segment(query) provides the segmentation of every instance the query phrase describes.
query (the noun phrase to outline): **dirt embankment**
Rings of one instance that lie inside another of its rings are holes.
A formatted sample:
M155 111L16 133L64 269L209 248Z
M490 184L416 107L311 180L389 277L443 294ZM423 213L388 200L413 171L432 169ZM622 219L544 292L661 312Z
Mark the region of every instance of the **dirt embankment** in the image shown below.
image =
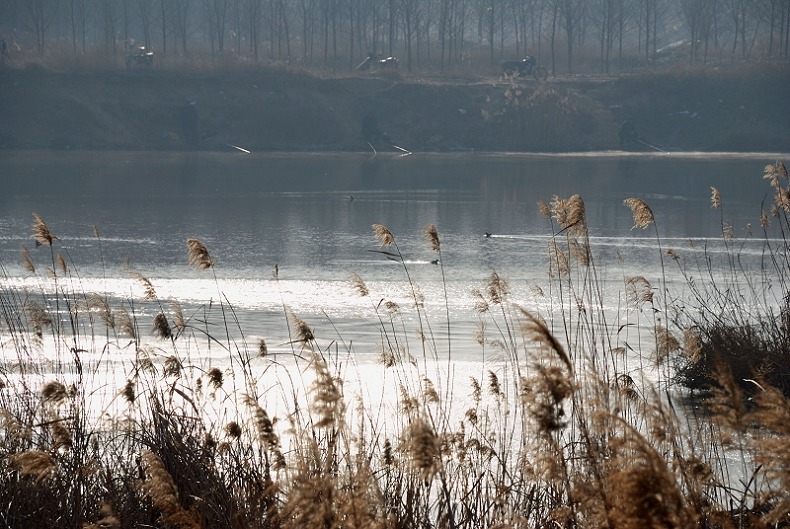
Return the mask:
M786 97L790 68L768 68L750 72L705 71L613 77L511 81L500 79L451 80L422 80L403 75L386 77L364 76L321 78L287 70L265 69L255 72L203 73L171 72L157 69L110 72L56 72L37 69L0 69L0 148L110 149L229 149L234 144L253 151L368 150L368 141L378 149L392 149L392 143L413 151L477 150L490 151L582 151L619 149L618 131L625 119L633 119L645 149L720 151L785 151L790 149L790 98Z

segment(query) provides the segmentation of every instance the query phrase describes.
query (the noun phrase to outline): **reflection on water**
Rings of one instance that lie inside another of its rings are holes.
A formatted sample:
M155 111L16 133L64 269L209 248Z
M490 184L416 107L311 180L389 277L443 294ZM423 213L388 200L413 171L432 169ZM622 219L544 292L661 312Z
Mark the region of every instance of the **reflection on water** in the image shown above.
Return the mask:
M283 311L284 305L336 336L338 328L355 332L358 343L372 349L379 338L375 325L368 332L353 323L363 317L376 321L375 309L382 298L410 306L411 282L418 284L429 314L448 311L459 336L471 337L477 324L472 289L480 288L493 270L508 280L514 301L540 310L549 304L534 292L549 289L548 247L555 225L539 214L538 202L579 193L584 200L599 282L610 295L606 309L616 312L625 276L639 274L656 284L672 268L661 253L671 247L690 261L716 259L722 247L721 236L725 223L744 244L741 255L759 260L763 247L759 230L760 209L769 187L761 180L762 168L777 155L561 155L417 154L407 157L360 154L275 154L259 155L191 153L4 153L0 153L0 173L5 174L4 193L0 195L0 260L5 270L4 285L41 289L41 283L21 268L19 244L29 245L33 260L43 269L52 264L47 248L34 248L29 237L32 211L41 214L68 252L68 261L79 276L79 288L104 292L118 300L142 294L130 271L137 271L152 281L160 298L174 298L192 306L226 298L238 311L238 319L252 336L277 336L274 342L286 342ZM204 240L218 266L210 272L198 272L187 267L185 241L192 236ZM621 202L632 195L648 201L656 216L656 229L632 230L631 212ZM370 229L377 222L391 229L406 266L381 251ZM427 224L436 224L442 241L441 258L429 248L421 232ZM359 299L349 284L351 271L369 283L370 299ZM711 186L720 190L722 210L710 208ZM468 355L475 356L477 348L470 343Z

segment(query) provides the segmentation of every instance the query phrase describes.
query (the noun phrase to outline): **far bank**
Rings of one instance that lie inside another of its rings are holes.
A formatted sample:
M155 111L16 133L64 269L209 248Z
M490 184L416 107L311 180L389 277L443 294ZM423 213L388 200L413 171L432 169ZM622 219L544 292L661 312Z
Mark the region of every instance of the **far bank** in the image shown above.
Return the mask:
M537 80L412 78L405 75L322 77L285 69L201 73L144 70L59 72L39 69L0 69L0 148L37 149L225 150L236 146L253 151L350 151L407 149L411 151L488 151L555 152L614 150L721 151L785 151L790 149L790 98L786 97L790 68L770 65L748 70L701 70L638 74L618 77L592 76ZM624 122L633 123L636 141L621 143L621 130Z

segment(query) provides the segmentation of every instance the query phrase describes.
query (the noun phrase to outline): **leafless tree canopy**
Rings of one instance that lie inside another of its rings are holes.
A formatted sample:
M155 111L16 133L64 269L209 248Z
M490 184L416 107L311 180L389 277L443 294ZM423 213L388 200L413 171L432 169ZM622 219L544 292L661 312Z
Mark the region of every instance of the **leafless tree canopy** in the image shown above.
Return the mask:
M707 63L787 58L790 29L790 3L786 0L0 0L0 38L6 43L3 61L49 57L59 61L74 60L89 64L121 64L125 54L142 47L155 53L156 64L279 63L340 73L350 71L369 53L398 57L407 71L492 71L499 61L533 55L555 73L626 71L667 62Z

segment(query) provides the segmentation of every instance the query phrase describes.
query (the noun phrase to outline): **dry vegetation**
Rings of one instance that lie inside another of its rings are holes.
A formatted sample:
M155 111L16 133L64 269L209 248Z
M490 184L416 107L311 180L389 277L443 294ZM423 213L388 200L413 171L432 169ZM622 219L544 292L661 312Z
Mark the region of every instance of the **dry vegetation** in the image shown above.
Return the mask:
M338 339L333 349L321 349L310 326L285 306L293 354L290 359L268 357L265 342L251 344L228 330L236 324L232 306L216 302L209 308L224 326L210 327L201 317L184 313L176 301L159 299L152 283L138 274L145 298L159 309L151 324L136 315L134 299L114 305L101 293L83 292L67 247L38 215L34 217L33 239L50 250L51 262L37 265L23 249L24 267L39 280L43 290L23 292L2 285L3 358L0 397L0 525L5 527L318 528L689 528L761 528L790 526L790 401L774 375L788 370L788 346L764 347L765 343L787 343L786 304L777 315L768 300L761 310L729 320L717 307L726 285L698 285L699 304L681 313L670 310L665 293L640 276L624 279L625 311L653 336L637 353L660 372L657 387L635 381L621 366L627 341L604 313L596 260L589 244L583 198L577 195L540 204L553 234L548 265L553 273L552 296L560 310L545 315L511 302L507 281L496 273L474 294L481 323L478 343L502 357L469 383L470 404L456 420L446 384L452 380L429 369L452 360L452 347L431 330L444 323L429 319L413 282L414 307L379 303L382 366L398 384L398 411L380 420L382 410L346 395L340 360L349 356ZM768 237L770 227L787 234L790 191L785 166L779 162L765 168L776 201L765 215L767 275L785 277L788 267L787 240ZM710 408L705 416L677 406L665 362L675 359L709 378ZM201 240L189 239L188 263L212 275L215 261ZM634 212L634 227L659 233L649 204L634 197L625 203ZM394 233L377 224L373 234L409 276ZM123 353L132 359L114 390L107 362ZM749 373L751 400L744 399L739 368L742 353L760 368ZM224 371L203 362L205 350L222 350L230 369ZM441 235L430 225L425 234L429 247L441 257ZM420 340L405 335L404 312L415 318ZM272 370L281 378L278 386L261 387L260 380ZM142 345L147 324L159 338L155 348ZM363 278L355 276L352 283L359 296L370 294ZM270 408L278 393L286 404L275 415ZM732 474L734 466L747 470L741 477ZM54 295L45 294L44 285L54 285ZM112 389L97 399L103 383ZM722 352L723 342L740 345Z

